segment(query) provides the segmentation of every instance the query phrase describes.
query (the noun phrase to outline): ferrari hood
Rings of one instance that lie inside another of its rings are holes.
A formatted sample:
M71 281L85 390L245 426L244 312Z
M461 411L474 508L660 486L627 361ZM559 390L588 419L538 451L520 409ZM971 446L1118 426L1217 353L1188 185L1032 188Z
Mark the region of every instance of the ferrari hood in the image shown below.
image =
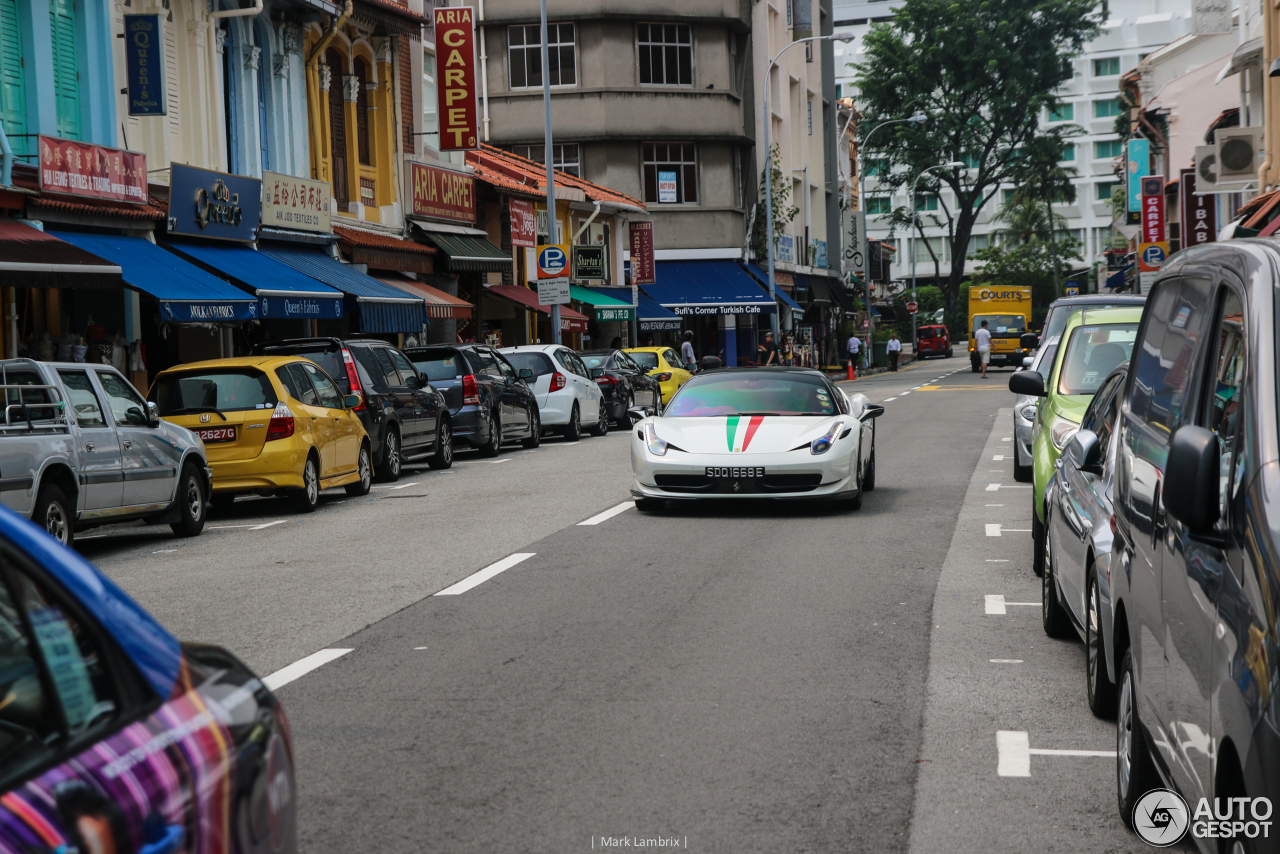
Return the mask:
M774 454L791 450L821 437L838 418L851 427L856 421L852 416L842 414L830 417L808 416L728 416L655 418L653 424L657 437L688 453L733 455Z

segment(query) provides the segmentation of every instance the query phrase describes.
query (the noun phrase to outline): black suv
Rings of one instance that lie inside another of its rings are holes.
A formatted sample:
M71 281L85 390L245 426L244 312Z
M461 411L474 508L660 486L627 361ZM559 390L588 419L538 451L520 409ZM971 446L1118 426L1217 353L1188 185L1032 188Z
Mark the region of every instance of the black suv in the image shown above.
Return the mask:
M620 428L629 429L631 425L628 410L633 406L651 406L656 412L661 410L661 385L642 368L624 351L616 349L579 351L579 356L604 394L604 402L609 411L609 416Z
M452 427L448 408L442 395L430 385L427 376L417 371L402 351L384 341L370 339L309 338L254 345L254 354L297 355L315 362L339 383L343 394L361 394L362 400L356 410L370 438L374 463L379 479L386 481L398 480L403 462L423 459L433 468L449 468L453 459Z
M1118 798L1122 819L1131 824L1135 804L1148 790L1168 785L1179 790L1193 813L1203 797L1232 810L1229 820L1246 824L1258 817L1234 798L1280 798L1280 690L1272 691L1280 659L1280 442L1277 437L1277 309L1280 287L1280 241L1260 239L1208 244L1180 252L1165 264L1148 296L1118 414L1112 559L1113 641L1109 659L1118 693ZM1275 850L1276 839L1248 838L1248 830L1236 840L1218 839L1221 851Z

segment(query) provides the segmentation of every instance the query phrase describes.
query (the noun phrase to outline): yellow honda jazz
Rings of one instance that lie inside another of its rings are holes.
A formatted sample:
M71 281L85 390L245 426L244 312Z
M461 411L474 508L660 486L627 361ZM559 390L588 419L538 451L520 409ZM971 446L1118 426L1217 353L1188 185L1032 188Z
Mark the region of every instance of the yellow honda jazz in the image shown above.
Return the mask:
M677 390L692 377L691 373L687 370L674 349L667 347L643 347L623 350L660 384L662 404L666 405Z
M212 502L215 507L228 505L237 494L288 495L297 510L311 513L317 506L321 489L343 485L350 496L368 495L372 480L370 442L357 414L350 410L361 402L358 394L343 396L334 380L314 363L297 357L259 356L210 360L177 366L159 373L149 393L163 419L194 431L205 443L208 462L212 472Z

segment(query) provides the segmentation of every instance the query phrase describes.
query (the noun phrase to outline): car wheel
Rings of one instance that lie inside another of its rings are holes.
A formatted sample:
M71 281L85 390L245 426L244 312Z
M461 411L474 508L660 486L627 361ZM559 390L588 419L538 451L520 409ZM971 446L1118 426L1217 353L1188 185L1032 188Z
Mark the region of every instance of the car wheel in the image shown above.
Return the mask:
M541 426L539 412L535 409L530 411L530 436L522 440L522 446L527 449L535 449L540 446L541 432Z
M491 457L496 456L500 453L502 432L501 415L499 411L494 411L490 417L490 429L489 438L487 442L479 447L480 454L485 457Z
M661 499L643 498L637 498L635 502L636 509L641 512L654 512L661 511L665 506L665 501Z
M429 467L436 470L443 470L451 468L453 460L453 440L451 424L447 419L440 418L436 440L436 451L428 460Z
M56 484L48 483L41 487L34 508L32 520L65 546L73 545L75 519L72 507L63 491Z
M865 492L874 491L875 487L876 463L875 450L873 445L869 459L866 471L863 476L862 487Z
M179 513L179 522L171 523L170 528L176 536L185 538L199 535L204 527L206 516L205 488L195 466L188 462L183 467L179 481L176 501Z
M371 489L372 481L372 473L371 454L367 444L362 444L359 452L358 463L359 481L345 485L345 491L349 496L358 497L368 495Z
M1139 718L1131 650L1126 650L1119 672L1117 709L1117 791L1119 813L1126 827L1133 831L1133 813L1138 800L1149 791L1159 785L1147 742Z
M1085 649L1088 705L1094 715L1101 718L1109 718L1115 715L1115 686L1107 672L1104 643L1100 631L1101 627L1100 592L1094 569L1091 565L1088 576L1088 594L1085 624Z
M389 428L384 441L384 460L377 470L378 480L385 482L394 482L399 479L402 465L399 433L393 428Z
M610 425L607 406L603 399L600 399L598 407L598 414L597 421L589 430L592 436L601 437L607 435Z
M318 500L320 487L319 482L318 465L315 455L308 455L303 472L303 487L295 491L291 497L291 503L296 511L302 513L309 513L314 511L318 505Z
M953 358L953 351L952 347L948 346L947 350L945 355L947 359Z
M566 441L573 442L579 441L581 437L581 430L579 410L576 400L572 407L569 424L564 428L563 434Z
M1044 546L1042 584L1042 623L1045 633L1052 638L1065 638L1071 631L1069 619L1061 603L1052 562L1051 541L1050 537L1044 535Z
M1038 577L1043 577L1045 572L1044 560L1046 551L1046 533L1045 524L1040 522L1033 505L1032 521L1033 557L1033 571Z

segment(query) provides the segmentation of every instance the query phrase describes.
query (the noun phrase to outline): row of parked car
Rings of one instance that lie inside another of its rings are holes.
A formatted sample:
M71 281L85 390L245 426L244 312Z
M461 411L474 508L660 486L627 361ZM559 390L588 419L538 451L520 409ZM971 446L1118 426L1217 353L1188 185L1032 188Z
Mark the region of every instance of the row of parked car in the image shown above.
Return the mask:
M285 496L301 513L316 509L322 489L342 487L353 496L367 495L374 480L395 481L407 462L448 469L459 445L493 457L509 442L535 449L548 432L576 442L583 432L604 436L613 424L629 428L632 408L659 410L690 374L667 369L670 348L606 349L579 353L557 344L496 349L480 344L436 345L401 349L376 338L286 340L256 347L253 355L185 364L160 372L145 398L112 366L15 360L0 361L0 386L5 402L0 445L0 503L34 520L68 546L79 529L140 518L155 524L169 524L178 536L195 536L202 531L209 506L224 507L240 495Z
M1280 393L1277 388L1277 290L1280 286L1280 242L1248 239L1193 248L1173 256L1145 297L1082 297L1058 301L1050 309L1034 355L1008 384L1016 395L1017 477L1033 481L1033 569L1042 579L1042 625L1051 638L1079 637L1084 643L1085 702L1097 716L1117 719L1117 806L1126 825L1150 827L1150 817L1134 813L1140 798L1154 788L1169 787L1182 794L1192 815L1203 799L1217 807L1215 827L1190 825L1200 851L1247 852L1277 850L1276 834L1264 839L1256 818L1280 799L1280 709L1271 689L1280 665L1280 471Z

